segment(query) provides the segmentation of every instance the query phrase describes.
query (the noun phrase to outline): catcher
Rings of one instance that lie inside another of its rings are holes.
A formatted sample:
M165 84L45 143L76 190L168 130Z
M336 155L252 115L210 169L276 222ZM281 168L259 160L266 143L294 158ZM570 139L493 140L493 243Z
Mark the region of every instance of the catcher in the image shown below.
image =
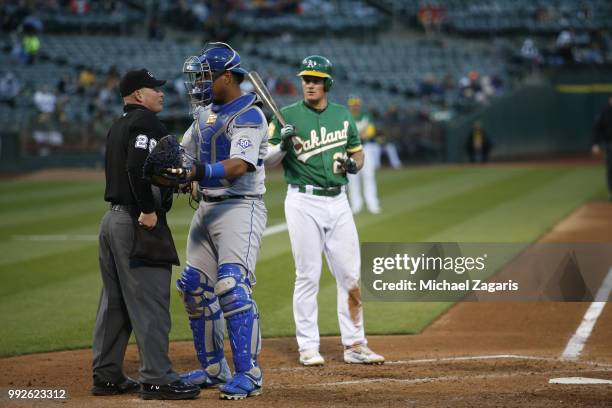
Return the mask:
M176 184L197 181L197 189L201 194L201 200L192 220L187 245L187 265L177 283L177 287L184 301L193 335L195 350L202 368L182 376L203 388L220 384L220 398L225 399L239 399L259 395L262 391L263 376L257 362L260 346L259 312L252 295L252 288L255 284L255 264L267 218L267 212L262 198L265 191L263 158L267 150L267 123L257 96L253 93L241 94L240 84L247 72L241 67L239 54L225 43L209 43L199 56L190 57L185 62L183 70L190 80L185 83L195 106L194 121L183 137L184 152L175 142L163 143L173 154L159 153L163 163L150 164L151 175L161 182ZM235 373L232 377L223 349L223 318L226 322L232 351ZM183 154L184 160L177 159Z

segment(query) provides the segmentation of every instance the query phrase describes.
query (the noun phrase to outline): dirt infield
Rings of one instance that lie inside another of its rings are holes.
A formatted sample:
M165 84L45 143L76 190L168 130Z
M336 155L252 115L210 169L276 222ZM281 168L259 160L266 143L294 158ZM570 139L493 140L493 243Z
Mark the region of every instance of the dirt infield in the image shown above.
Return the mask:
M115 407L148 406L162 407L171 406L199 407L214 404L232 404L253 407L286 406L293 407L379 407L416 406L439 407L523 406L536 407L609 407L612 400L612 385L571 385L549 384L550 378L569 377L585 377L612 380L612 310L606 305L578 361L566 361L559 358L569 340L581 322L590 303L465 303L457 304L421 334L410 336L369 336L371 347L386 356L388 362L382 366L356 366L343 364L339 338L331 337L322 339L321 351L328 363L321 368L304 368L297 363L297 348L293 338L264 339L261 361L265 376L264 395L241 402L220 402L217 390L204 390L198 400L175 402L143 402L135 396L89 397L91 350L80 350L0 359L0 403L6 407L54 405L60 401L7 400L7 389L66 389L68 399L61 401L67 406ZM590 203L577 210L541 239L548 242L589 241L612 242L612 205L605 203ZM177 370L191 369L197 366L192 346L188 341L171 344L171 355ZM132 345L128 351L125 370L129 375L136 376L138 367L137 350Z

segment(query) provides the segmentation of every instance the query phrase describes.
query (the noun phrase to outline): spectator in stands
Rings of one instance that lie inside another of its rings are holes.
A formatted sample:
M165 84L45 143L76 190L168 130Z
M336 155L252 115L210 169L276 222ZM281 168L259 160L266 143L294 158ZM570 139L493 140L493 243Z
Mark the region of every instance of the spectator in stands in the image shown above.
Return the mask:
M87 0L70 0L69 8L70 10L73 14L82 15L87 14L91 10L91 6L89 1Z
M591 22L593 16L593 12L591 4L590 5L588 1L581 1L580 5L576 13L576 17L580 20L587 23Z
M50 115L55 111L56 103L56 96L49 89L47 85L44 85L43 87L35 92L33 96L33 100L36 107L41 114L45 114Z
M36 13L36 9L28 15L23 19L22 25L25 31L27 26L27 29L36 33L42 33L44 25L40 18Z
M594 31L591 35L591 47L600 51L601 57L604 62L604 64L607 59L609 46L610 42L607 35L607 31L604 29L600 29Z
M210 11L204 0L198 0L191 5L191 11L196 18L200 24L204 24L208 19L210 15Z
M419 96L427 98L431 98L437 96L443 95L443 90L438 83L434 74L430 72L425 75L419 86L418 92Z
M299 0L266 1L264 0L255 0L251 2L256 17L265 18L275 17L284 14L295 14L301 11ZM320 2L322 3L318 6L325 7L325 2Z
M470 131L466 140L465 146L469 161L472 163L484 163L488 162L490 152L492 147L492 143L480 121L476 121Z
M447 8L442 4L438 3L431 6L431 10L432 26L435 33L439 39L442 33L442 28L447 19L448 13Z
M107 78L104 84L99 91L95 100L94 103L96 110L102 114L109 114L113 111L113 107L116 106L118 100L117 95L119 95L118 90L118 84L111 78Z
M281 95L295 95L296 93L296 89L294 84L286 78L284 77L280 77L276 82L274 90L276 94Z
M97 79L95 74L93 70L89 67L86 66L81 69L79 76L79 93L84 94L95 84Z
M109 15L114 17L119 16L122 14L122 1L116 0L105 0L102 5L103 10L105 14Z
M35 128L32 133L34 141L38 144L39 150L39 155L44 156L48 155L51 147L57 147L63 145L63 135L56 128L54 122L55 118L54 115L56 108L56 96L49 89L47 85L45 85L35 92L33 98L34 103L39 112Z
M484 98L482 92L482 88L479 79L479 72L473 70L468 73L467 77L463 77L460 81L461 96L465 99L469 101L483 101Z
M120 76L120 74L118 68L114 65L112 65L109 69L107 73L107 78L108 80L113 82L114 86L119 86Z
M40 50L40 41L36 32L35 28L29 25L24 26L23 49L26 64L32 64L36 62L37 57Z
M56 92L58 96L63 95L67 95L68 93L68 89L70 81L70 76L66 72L58 81L56 87Z
M572 29L563 29L559 34L556 41L556 52L559 57L563 60L564 64L570 64L574 62L573 47L574 47L575 31Z
M497 96L502 95L504 92L504 82L502 78L502 77L497 74L493 74L491 77L491 84L495 92L496 97Z
M538 22L546 24L552 21L556 21L558 16L557 10L551 5L539 4L535 11L535 17Z
M520 50L520 54L522 58L532 64L533 66L540 65L542 61L542 57L539 51L534 42L531 38L527 37L524 41Z
M484 103L488 102L489 99L495 95L496 91L493 86L492 82L491 77L487 75L483 75L480 80L480 83L482 91L477 100L479 102Z
M431 1L422 1L417 12L417 19L423 28L428 38L432 39L435 38L439 38L442 32L442 26L446 21L448 14L448 12L445 6L439 2Z
M69 73L65 73L59 80L56 85L55 93L56 97L56 109L61 121L65 121L65 107L69 100L71 96L77 92L77 87L76 78Z
M149 19L147 29L148 35L148 39L153 40L163 40L164 36L164 34L157 16L153 16Z
M455 90L456 86L456 81L453 75L449 72L447 73L446 73L442 80L440 85L442 90L444 94L448 94Z
M423 28L428 38L431 38L433 33L432 26L433 28L433 15L431 7L426 3L422 3L419 8L417 12L417 18L419 22Z
M10 107L15 107L16 99L21 90L21 83L12 71L7 71L0 79L0 102L7 103Z

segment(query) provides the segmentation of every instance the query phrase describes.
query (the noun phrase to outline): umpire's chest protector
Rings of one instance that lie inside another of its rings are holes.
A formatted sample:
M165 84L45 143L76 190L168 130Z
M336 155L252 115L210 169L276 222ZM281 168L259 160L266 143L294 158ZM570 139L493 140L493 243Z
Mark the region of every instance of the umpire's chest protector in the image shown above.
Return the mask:
M206 123L199 123L201 137L200 152L200 157L203 162L213 164L230 158L231 142L231 136L228 131L236 117L247 110L257 102L257 95L250 93L238 98L224 105L212 105L210 114ZM200 180L200 186L204 188L221 188L228 187L230 183L226 179Z

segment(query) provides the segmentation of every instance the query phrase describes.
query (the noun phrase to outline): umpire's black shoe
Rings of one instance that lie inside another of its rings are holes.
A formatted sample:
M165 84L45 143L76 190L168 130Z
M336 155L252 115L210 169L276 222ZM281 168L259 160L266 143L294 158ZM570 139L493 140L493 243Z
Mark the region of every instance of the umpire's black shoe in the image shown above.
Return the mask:
M196 397L200 394L200 387L184 380L178 380L169 384L160 385L143 383L142 386L142 390L140 394L141 398L145 400L173 400L192 399Z
M139 383L131 378L127 377L124 381L120 383L104 382L95 382L91 391L92 395L97 396L104 396L120 394L136 392L140 389L140 383Z

